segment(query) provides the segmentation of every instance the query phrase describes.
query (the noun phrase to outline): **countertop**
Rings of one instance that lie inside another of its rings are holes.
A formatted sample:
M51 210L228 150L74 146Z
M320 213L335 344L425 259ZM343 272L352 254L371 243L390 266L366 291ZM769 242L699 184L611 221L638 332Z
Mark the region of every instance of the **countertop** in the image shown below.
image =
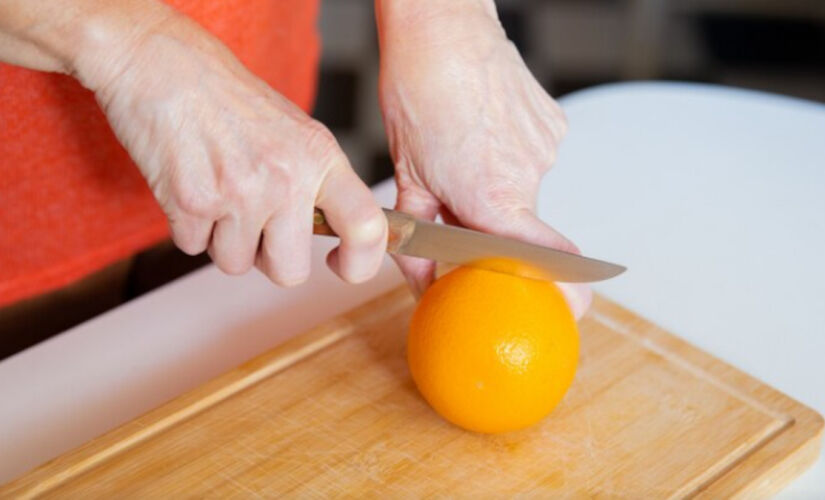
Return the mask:
M586 254L628 265L629 272L594 289L825 414L825 302L825 105L756 92L705 85L666 83L609 84L572 94L560 100L570 122L570 133L562 146L556 166L544 180L539 199L539 214L577 243ZM388 258L376 280L355 287L338 281L322 264L332 240L317 238L313 250L314 266L311 281L296 289L277 289L255 271L241 277L226 277L211 265L0 362L0 482L4 482L139 415L262 352L285 339L403 282ZM825 496L825 461L821 460L782 493L782 498ZM392 207L394 187L387 181L373 188L377 200Z

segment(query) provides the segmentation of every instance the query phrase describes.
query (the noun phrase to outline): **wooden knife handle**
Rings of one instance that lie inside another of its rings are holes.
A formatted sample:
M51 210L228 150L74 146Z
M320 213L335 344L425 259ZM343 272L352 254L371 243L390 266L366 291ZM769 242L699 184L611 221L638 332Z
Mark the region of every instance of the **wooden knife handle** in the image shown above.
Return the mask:
M383 210L387 218L388 226L388 236L387 251L391 253L396 253L410 237L415 229L415 218L407 214L385 208ZM338 236L334 229L329 225L325 216L322 210L315 208L313 218L313 233L317 235Z

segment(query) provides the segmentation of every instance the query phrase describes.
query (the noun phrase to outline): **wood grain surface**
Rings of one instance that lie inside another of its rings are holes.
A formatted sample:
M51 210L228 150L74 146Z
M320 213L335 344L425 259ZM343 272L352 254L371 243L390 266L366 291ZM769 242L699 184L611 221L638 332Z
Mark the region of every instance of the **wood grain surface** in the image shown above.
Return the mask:
M725 498L730 496L761 497L774 493L818 458L823 422L817 413L601 297L581 323L581 366L570 392L552 415L531 429L498 436L477 435L458 429L438 417L418 395L406 369L405 338L413 301L406 289L398 289L293 339L205 385L57 459L0 488L0 497L96 498L101 497L233 497L424 496L497 497L518 494L531 497Z

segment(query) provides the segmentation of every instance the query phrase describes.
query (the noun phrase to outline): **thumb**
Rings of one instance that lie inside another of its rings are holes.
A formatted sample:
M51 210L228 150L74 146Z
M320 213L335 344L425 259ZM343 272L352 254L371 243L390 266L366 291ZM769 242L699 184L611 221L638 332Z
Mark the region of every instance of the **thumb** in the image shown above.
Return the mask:
M414 295L419 298L434 280L436 265L434 261L426 259L399 255L393 255L394 260L405 277ZM428 193L411 193L407 191L400 191L397 200L395 209L422 220L433 221L439 212L440 202L434 197Z
M462 221L467 227L511 238L576 254L581 253L575 244L543 221L531 210L527 208L521 208L511 211L499 212L486 214L483 220L473 222L469 221ZM564 294L570 308L577 320L581 318L589 307L592 300L592 292L587 285L579 283L558 283L559 287Z
M588 285L583 283L555 283L562 292L576 320L581 319L584 315L590 306L592 301L592 291Z
M531 210L526 207L513 210L507 210L484 214L483 220L478 221L477 227L473 224L466 224L470 221L462 221L469 227L491 233L567 252L580 254L578 247L571 241L543 221Z

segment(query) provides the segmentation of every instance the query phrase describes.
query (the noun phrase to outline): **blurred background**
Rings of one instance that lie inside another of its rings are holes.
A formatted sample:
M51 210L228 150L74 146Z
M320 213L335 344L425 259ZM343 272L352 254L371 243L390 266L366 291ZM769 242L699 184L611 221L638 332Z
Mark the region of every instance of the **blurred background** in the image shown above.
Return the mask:
M554 97L598 84L627 80L658 79L703 82L749 88L825 102L825 0L497 0L502 23L537 78ZM372 4L369 0L323 0L320 26L323 42L322 68L315 116L333 130L357 171L370 185L392 175L392 166L386 147L377 98L378 50Z

